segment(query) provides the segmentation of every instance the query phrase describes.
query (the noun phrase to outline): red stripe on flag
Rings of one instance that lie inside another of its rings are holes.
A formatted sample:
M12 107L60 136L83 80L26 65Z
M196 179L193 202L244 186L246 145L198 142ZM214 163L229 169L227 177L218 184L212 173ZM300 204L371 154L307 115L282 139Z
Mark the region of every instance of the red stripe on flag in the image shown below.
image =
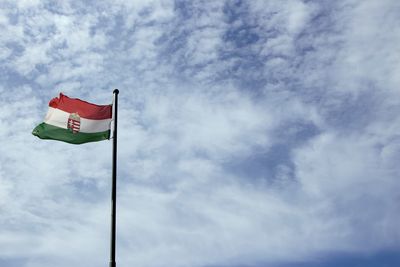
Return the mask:
M60 93L60 96L52 99L49 103L49 106L55 108L62 110L69 113L78 113L80 117L87 118L85 119L99 120L112 118L112 105L98 105L91 103L75 98L70 98Z

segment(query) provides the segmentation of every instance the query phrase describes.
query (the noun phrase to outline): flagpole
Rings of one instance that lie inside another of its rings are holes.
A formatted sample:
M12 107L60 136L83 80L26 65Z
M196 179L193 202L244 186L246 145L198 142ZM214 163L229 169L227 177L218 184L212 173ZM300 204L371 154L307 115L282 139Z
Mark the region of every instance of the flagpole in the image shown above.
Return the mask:
M110 260L109 267L116 267L116 259L115 261L116 252L115 254L116 248L116 195L117 173L117 132L118 98L119 90L115 89L113 92L114 97L113 110L114 114L113 115L113 121L114 119L113 126L114 124L113 131L113 145L112 154L113 152L112 159L112 180L111 213L111 235L110 256Z

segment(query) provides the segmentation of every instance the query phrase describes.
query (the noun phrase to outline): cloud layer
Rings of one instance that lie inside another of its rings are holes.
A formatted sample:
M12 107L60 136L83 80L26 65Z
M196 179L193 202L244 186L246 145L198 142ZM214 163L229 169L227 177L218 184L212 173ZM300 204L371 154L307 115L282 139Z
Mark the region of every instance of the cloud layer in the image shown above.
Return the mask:
M36 139L29 133L44 117L48 101L60 92L100 104L111 102L113 88L120 88L118 215L118 266L240 266L277 265L290 262L310 262L338 252L373 254L384 250L399 251L400 182L398 177L400 153L399 86L400 56L399 4L395 1L258 1L87 1L81 4L70 1L19 1L0 2L1 47L0 124L1 146L0 167L0 265L32 267L43 266L99 266L107 264L108 254L111 142L103 142L77 146Z

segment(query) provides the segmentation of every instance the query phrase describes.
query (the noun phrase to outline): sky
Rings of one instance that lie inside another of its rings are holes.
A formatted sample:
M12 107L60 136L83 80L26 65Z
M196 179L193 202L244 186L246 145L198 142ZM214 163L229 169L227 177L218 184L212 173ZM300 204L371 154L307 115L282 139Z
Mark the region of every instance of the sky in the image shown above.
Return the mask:
M108 266L109 256L111 168L112 141L106 141L77 145L38 139L31 134L33 128L44 120L49 100L61 93L98 104L111 104L113 88L119 88L117 234L117 267L400 267L400 29L400 0L218 0L214 1L150 0L96 0L78 1L0 0L0 267L89 267Z

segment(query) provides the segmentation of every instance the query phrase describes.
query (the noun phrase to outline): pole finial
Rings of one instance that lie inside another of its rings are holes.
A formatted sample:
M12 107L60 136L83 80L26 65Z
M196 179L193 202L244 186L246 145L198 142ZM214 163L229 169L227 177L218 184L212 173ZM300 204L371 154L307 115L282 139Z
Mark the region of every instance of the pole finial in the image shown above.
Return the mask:
M118 89L114 89L113 94L119 94L119 90Z

